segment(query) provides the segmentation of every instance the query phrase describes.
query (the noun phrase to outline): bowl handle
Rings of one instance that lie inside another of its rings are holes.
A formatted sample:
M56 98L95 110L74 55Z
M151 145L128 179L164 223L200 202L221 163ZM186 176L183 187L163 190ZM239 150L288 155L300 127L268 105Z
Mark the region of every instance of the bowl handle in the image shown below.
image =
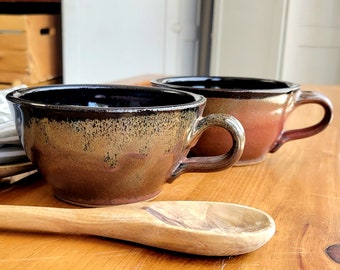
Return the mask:
M224 154L216 156L212 156L186 157L182 160L179 163L173 171L171 177L168 182L172 182L176 177L185 172L208 172L222 170L232 166L239 160L243 152L245 141L245 132L240 122L235 117L225 114L210 114L209 116L203 117L197 119L196 124L193 128L188 140L188 148L193 147L205 130L212 126L222 127L230 133L233 143L231 148Z
M300 139L312 136L324 130L328 125L331 121L333 116L333 110L331 101L327 97L322 94L318 92L308 91L297 91L293 109L294 111L298 107L305 104L317 104L322 106L324 110L324 114L322 119L317 123L311 126L303 128L283 131L276 141L272 146L269 153L274 153L285 143L289 141L294 140Z

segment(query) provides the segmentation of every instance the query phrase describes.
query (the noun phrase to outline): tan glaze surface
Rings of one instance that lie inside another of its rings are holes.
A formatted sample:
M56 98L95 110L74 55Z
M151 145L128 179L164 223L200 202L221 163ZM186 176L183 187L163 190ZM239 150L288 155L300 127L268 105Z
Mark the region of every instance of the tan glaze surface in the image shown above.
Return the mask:
M14 206L0 206L0 228L11 230L26 230L42 232L47 232L94 235L124 240L164 249L192 254L210 256L226 256L237 255L252 252L266 243L273 235L275 231L275 224L271 217L259 210L234 204L192 201L180 201L159 202L155 201L109 207L85 209L71 209L40 207Z
M172 252L117 240L93 236L82 236L55 234L18 232L8 230L0 232L0 269L154 269L276 269L339 269L340 264L335 262L326 252L327 248L333 246L327 251L334 259L339 254L340 232L340 159L340 86L324 86L304 85L302 89L319 91L325 94L332 100L334 107L334 119L328 128L318 135L301 140L289 142L276 153L267 155L263 162L253 166L235 167L223 171L211 173L192 173L184 174L171 184L165 185L162 191L155 201L184 200L214 201L240 204L262 209L274 218L276 225L276 233L267 244L253 252L238 256L228 257L204 257ZM0 191L0 204L72 208L79 208L62 202L54 197L52 191L42 178L32 178L27 181L22 181ZM300 110L306 110L303 119L293 113L288 126L299 127L313 123L323 113L313 106L307 105ZM152 234L152 231L145 231L144 234Z

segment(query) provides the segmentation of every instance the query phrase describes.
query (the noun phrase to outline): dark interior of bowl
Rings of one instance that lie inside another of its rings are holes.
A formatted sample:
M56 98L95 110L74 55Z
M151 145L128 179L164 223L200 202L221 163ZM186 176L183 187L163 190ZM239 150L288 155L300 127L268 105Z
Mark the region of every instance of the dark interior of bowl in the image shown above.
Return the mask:
M20 98L28 102L53 105L65 105L93 107L153 107L185 104L195 101L194 97L185 93L156 89L125 87L101 86L61 86L57 87L53 86L51 87L42 87L33 89L23 94Z
M215 89L243 89L247 90L264 89L278 89L287 88L291 86L287 83L278 81L261 79L249 78L224 77L223 77L175 77L171 78L167 78L161 81L163 83L180 86L190 87L202 89L206 88Z

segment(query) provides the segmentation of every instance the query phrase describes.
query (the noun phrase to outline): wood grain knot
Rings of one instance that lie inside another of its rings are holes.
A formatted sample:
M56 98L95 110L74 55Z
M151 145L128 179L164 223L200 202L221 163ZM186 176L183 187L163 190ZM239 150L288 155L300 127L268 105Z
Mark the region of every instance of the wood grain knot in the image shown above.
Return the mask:
M340 244L334 244L336 245L332 245L326 248L326 250L325 250L328 256L334 261L338 263L340 263Z

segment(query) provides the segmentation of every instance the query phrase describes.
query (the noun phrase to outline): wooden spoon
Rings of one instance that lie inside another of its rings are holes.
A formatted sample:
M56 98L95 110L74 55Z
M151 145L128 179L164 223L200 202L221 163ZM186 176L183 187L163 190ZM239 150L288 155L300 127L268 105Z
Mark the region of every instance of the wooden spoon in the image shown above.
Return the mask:
M244 254L255 250L262 246L275 234L275 223L269 215L259 210L241 205L215 202L189 201L154 201L100 208L75 209L42 207L18 206L0 206L0 225L1 229L62 233L94 235L124 240L169 250L192 254L212 256L226 256Z

